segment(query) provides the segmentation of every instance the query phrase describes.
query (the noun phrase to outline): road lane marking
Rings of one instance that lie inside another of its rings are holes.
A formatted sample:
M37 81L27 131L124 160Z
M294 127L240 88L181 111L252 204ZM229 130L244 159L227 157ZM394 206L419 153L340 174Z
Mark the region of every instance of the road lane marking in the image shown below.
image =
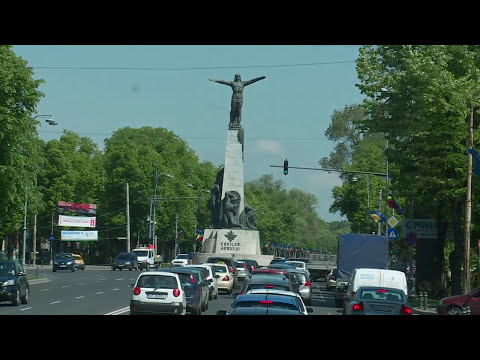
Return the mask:
M42 289L41 292L45 291L49 291L51 289Z
M54 302L49 303L51 304L56 304L62 302L60 301L56 301Z
M111 291L118 291L120 289L116 288Z
M74 297L77 299L83 298L86 296L76 296L78 297Z
M69 285L64 285L60 287L65 288L70 287L70 285Z
M129 312L130 308L128 307L126 307L124 308L110 312L111 313L103 314L106 315L119 315L123 313Z
M32 307L26 307L28 308L23 308L19 310L21 311L28 310L34 308Z
M98 295L99 294L103 294L105 292L97 292L96 294Z

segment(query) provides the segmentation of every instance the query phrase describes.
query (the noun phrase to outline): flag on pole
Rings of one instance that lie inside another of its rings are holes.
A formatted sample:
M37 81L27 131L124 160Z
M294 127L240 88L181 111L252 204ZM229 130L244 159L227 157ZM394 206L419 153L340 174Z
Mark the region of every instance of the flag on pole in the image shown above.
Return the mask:
M400 215L404 214L402 209L398 204L395 199L394 196L390 193L389 195L388 193L387 204L387 205L394 209Z
M377 211L370 211L370 216L374 221L376 223L380 222L384 222L386 221L386 217L384 215Z
M182 236L184 232L184 229L182 229L176 236L177 239L181 237L179 236Z
M475 159L474 174L476 175L480 175L480 157L477 150L468 148L467 147L467 151L472 154L473 158Z

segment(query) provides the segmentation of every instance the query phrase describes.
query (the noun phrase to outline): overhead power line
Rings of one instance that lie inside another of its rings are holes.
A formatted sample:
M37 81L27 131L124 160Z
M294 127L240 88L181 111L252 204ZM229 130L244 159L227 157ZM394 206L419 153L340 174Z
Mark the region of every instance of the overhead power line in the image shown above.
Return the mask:
M318 62L308 63L285 64L267 65L258 65L236 66L224 66L202 67L188 67L180 68L158 67L69 67L47 66L34 66L31 68L38 69L61 70L123 70L146 71L180 71L203 70L226 69L238 69L261 68L295 67L326 65L339 64L354 63L356 60L349 60L345 61Z

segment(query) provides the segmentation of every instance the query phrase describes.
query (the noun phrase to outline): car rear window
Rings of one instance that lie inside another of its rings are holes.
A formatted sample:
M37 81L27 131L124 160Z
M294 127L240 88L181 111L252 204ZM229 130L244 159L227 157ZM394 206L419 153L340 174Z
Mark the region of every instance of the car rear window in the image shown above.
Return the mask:
M372 288L367 289L359 289L357 294L357 298L364 300L380 300L393 301L404 302L404 296L403 291L394 289Z
M153 288L170 289L174 289L178 288L177 280L173 276L157 275L143 275L139 277L137 282L137 286L144 288Z
M225 266L217 265L213 265L212 268L213 272L225 273L228 272L227 267Z
M278 308L298 311L299 309L298 307L291 303L277 302L274 301L270 302L261 302L257 300L255 301L243 301L236 303L235 303L231 306L234 308L259 307L260 306L267 306L271 308Z
M254 289L275 289L280 290L291 291L290 287L286 285L272 284L249 284L246 290L247 291Z

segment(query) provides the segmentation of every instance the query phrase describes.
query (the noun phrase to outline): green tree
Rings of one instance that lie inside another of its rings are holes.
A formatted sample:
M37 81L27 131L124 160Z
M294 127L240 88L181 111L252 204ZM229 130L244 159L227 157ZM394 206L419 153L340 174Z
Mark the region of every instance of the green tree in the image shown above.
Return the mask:
M193 248L195 236L195 224L197 220L197 229L206 228L209 222L209 216L206 212L206 199L196 199L198 190L210 189L215 180L215 167L209 162L200 163L198 155L188 147L187 143L172 132L162 128L144 127L137 129L127 127L118 130L105 141L105 169L109 175L103 196L106 212L112 212L126 208L126 184L129 183L130 207L130 222L132 247L138 242L143 243L148 242L147 227L147 217L150 212L150 199L155 195L155 178L156 170L158 176L156 198L165 198L156 203L156 226L159 249L167 255L172 250L175 237L176 216L178 213L178 231L185 228L185 233L180 239L182 251ZM125 237L126 216L124 211L106 220L105 225L112 228L111 235ZM125 250L125 246L118 244L117 249ZM160 174L170 174L171 178Z
M39 146L36 127L39 123L31 116L43 95L38 89L44 81L35 79L33 69L28 66L26 61L14 53L11 45L0 45L0 52L0 238L6 238L19 235L17 233L22 226L24 214L24 203L26 199L38 199L39 195L35 187L38 169L37 165L41 160L37 147ZM12 241L8 245L10 256L12 248Z
M452 280L452 292L461 293L460 280L463 252L462 218L465 199L467 158L465 151L468 129L468 117L471 104L478 106L479 80L479 47L463 45L383 45L361 47L357 70L360 81L359 88L367 97L364 103L369 117L363 122L363 126L373 132L383 132L389 140L390 148L386 155L395 168L394 184L398 192L415 206L415 217L419 214L436 219L439 228L437 241L424 250L424 254L417 248L417 255L433 260L426 268L432 269L429 278L440 292L445 289L443 248L446 240L446 232L450 226L454 231L455 251L451 258ZM416 280L421 279L425 270L420 267Z

